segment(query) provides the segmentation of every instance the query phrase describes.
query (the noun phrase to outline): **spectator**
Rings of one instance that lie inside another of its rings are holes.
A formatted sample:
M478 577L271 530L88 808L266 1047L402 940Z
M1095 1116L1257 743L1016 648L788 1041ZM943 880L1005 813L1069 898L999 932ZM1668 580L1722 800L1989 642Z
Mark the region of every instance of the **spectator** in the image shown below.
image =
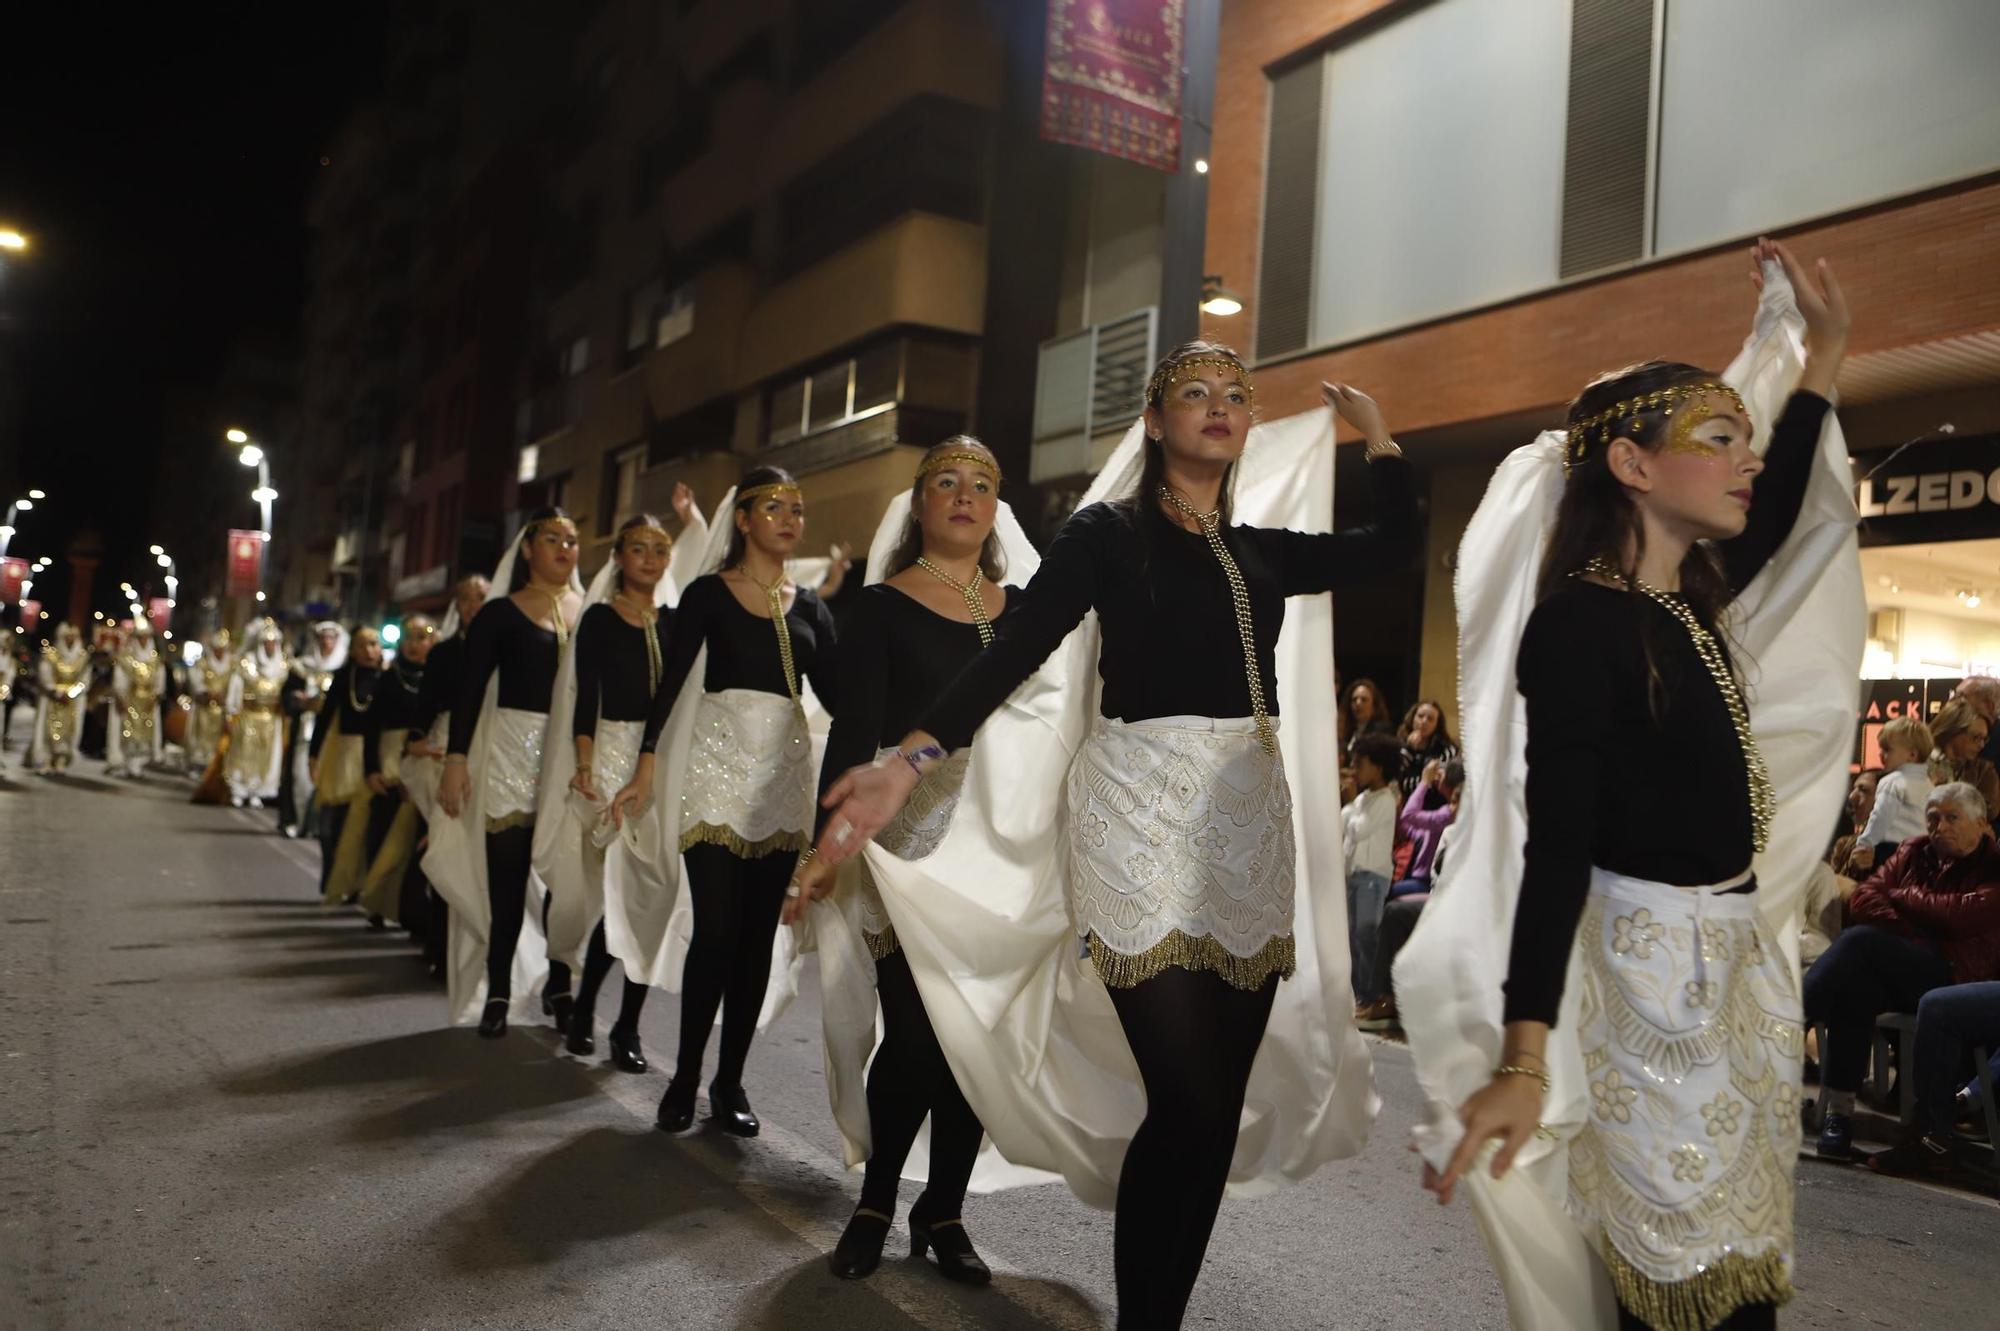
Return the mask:
M1925 804L1926 832L1906 841L1854 893L1848 904L1849 925L1805 976L1803 994L1806 1022L1829 1027L1821 1078L1826 1114L1816 1150L1824 1158L1852 1159L1852 1104L1867 1061L1874 1023L1883 1012L1915 1012L1926 992L1946 986L2000 979L2000 850L1993 844L1985 802L1974 787L1954 781L1932 791Z
M1887 722L1880 731L1879 742L1885 773L1878 782L1873 807L1859 837L1872 851L1876 859L1885 859L1894 848L1924 832L1925 810L1933 786L1924 760L1933 745L1930 729L1914 717L1900 717Z
M1855 877L1838 873L1829 861L1813 865L1803 893L1800 950L1801 965L1808 968L1828 949L1841 932L1847 903L1857 886Z
M1392 899L1429 890L1438 836L1454 821L1457 790L1464 780L1463 765L1454 757L1448 761L1432 760L1423 771L1419 785L1410 791L1403 802L1397 825L1398 837L1412 847L1407 873L1392 884L1389 895ZM1408 760L1407 747L1402 757Z
M1405 800L1420 790L1436 790L1435 783L1430 779L1432 763L1441 765L1458 757L1459 750L1448 729L1442 704L1433 700L1421 700L1404 717L1398 732L1403 744L1400 792ZM1447 800L1441 791L1435 799L1427 798L1427 807L1441 807Z
M1873 866L1872 849L1859 836L1866 826L1875 804L1878 783L1885 770L1881 768L1865 768L1855 774L1845 801L1842 825L1829 850L1826 861L1836 874L1857 879L1864 876ZM1867 855L1858 857L1856 852L1865 848Z
M1423 851L1425 872L1421 880L1407 880L1395 884L1383 915L1377 943L1374 977L1382 996L1357 1013L1357 1024L1364 1030L1386 1029L1398 1025L1399 1013L1393 989L1393 965L1396 957L1411 935L1424 908L1435 892L1435 884L1459 825L1456 820L1464 787L1463 765L1455 759L1445 767L1439 785L1448 793L1445 807L1423 816L1435 818L1435 833L1426 841Z
M1398 809L1395 782L1399 772L1401 747L1394 735L1382 730L1357 734L1353 747L1355 798L1342 810L1352 975L1357 1014L1381 996L1374 966L1380 925L1389 892Z
M1946 1179L1960 1174L1953 1124L1971 1108L1977 1082L1961 1087L1968 1067L1969 1050L1975 1046L2000 1047L2000 982L1986 981L1945 986L1928 991L1918 1003L1914 1050L1914 1074L1916 1081L1916 1119L1903 1141L1890 1150L1869 1157L1869 1167L1888 1174ZM1994 1056L1994 1074L2000 1077L2000 1056Z
M1936 784L1962 780L1978 789L1989 810L2000 811L2000 774L1991 762L1979 756L1989 737L1990 725L1967 699L1955 697L1939 711L1930 724L1933 748L1929 755L1929 778Z
M1345 751L1350 767L1353 763L1356 743L1362 735L1369 733L1389 733L1392 725L1389 710L1379 688L1372 679L1360 678L1348 687L1342 706L1342 714L1346 724L1347 739Z
M1971 676L1962 680L1954 690L1954 697L1965 698L1987 723L1989 728L1988 742L1979 756L2000 767L2000 679L1990 676Z

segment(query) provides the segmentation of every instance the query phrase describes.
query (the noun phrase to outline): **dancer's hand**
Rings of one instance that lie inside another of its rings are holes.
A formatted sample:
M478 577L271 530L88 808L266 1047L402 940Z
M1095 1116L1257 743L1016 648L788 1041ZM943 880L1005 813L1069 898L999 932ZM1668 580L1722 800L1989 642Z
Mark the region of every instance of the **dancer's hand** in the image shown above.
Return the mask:
M835 782L822 799L823 806L835 810L820 837L814 863L829 868L856 853L884 827L903 806L921 778L906 760L893 754L884 761L852 767Z
M389 782L385 776L379 773L368 775L365 779L365 784L376 795L387 795L391 787Z
M651 782L649 775L643 782L636 776L632 782L620 790L610 801L608 813L613 826L622 830L626 817L635 818L644 813L649 801Z
M582 796L589 802L596 803L599 799L591 780L591 774L586 768L578 767L569 784L570 790Z
M677 517L685 524L691 520L694 508L694 493L685 482L676 482L671 495L670 504Z
M1361 434L1371 450L1393 443L1393 438L1379 405L1369 396L1348 384L1324 381L1320 385L1323 402L1335 412L1339 419Z
M792 885L798 889L798 896L787 895L781 917L781 922L788 925L803 917L808 903L825 899L831 892L835 884L835 872L822 855L815 854L813 858L801 865L795 874Z
M440 777L438 792L438 802L441 809L449 816L455 819L459 817L468 803L471 789L469 774L466 764L462 762L446 762Z
M1501 1179L1511 1166L1517 1153L1533 1136L1539 1125L1544 1096L1541 1084L1535 1079L1518 1073L1494 1077L1487 1086L1469 1098L1459 1112L1465 1133L1442 1175L1426 1164L1422 1186L1437 1194L1440 1205L1449 1203L1457 1182L1487 1142L1499 1137L1502 1143L1489 1168L1492 1178Z
M1825 396L1832 391L1835 376L1846 353L1852 320L1846 298L1829 262L1822 257L1810 273L1785 244L1761 237L1753 249L1752 281L1761 293L1763 283L1762 264L1773 259L1780 263L1794 291L1795 300L1806 324L1804 342L1808 360L1798 388Z
M852 546L844 541L831 547L829 573L817 592L821 599L830 599L838 595L852 566Z

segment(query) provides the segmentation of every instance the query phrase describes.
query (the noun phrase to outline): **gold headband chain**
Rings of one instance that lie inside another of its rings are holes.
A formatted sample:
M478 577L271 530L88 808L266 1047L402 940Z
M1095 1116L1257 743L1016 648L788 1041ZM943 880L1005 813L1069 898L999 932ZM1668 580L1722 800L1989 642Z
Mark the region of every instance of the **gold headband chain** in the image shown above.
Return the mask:
M989 472L997 485L1002 479L1002 472L996 461L987 455L968 451L954 451L939 455L923 463L918 470L918 479L923 480L940 470L959 465L970 465Z
M545 527L557 529L564 532L573 539L578 538L578 529L573 520L567 517L558 516L539 520L531 525L526 534L526 539L533 539L539 536Z
M735 502L738 507L751 503L759 499L786 493L801 497L799 489L795 484L784 482L774 482L751 487L739 491Z
M1749 413L1738 391L1722 381L1706 380L1674 385L1625 400L1568 428L1564 464L1566 473L1583 461L1594 434L1599 434L1606 445L1615 437L1614 428L1622 421L1630 420L1629 430L1638 430L1640 414L1665 407L1677 411L1683 400L1719 395L1728 399L1748 421ZM1701 421L1690 416L1676 429L1675 444L1684 443L1684 435Z
M1204 368L1233 373L1254 402L1254 390L1246 367L1238 359L1221 356L1200 356L1164 364L1155 371L1147 386L1146 399L1148 403L1164 399L1165 395L1182 382L1200 377L1199 371Z
M635 536L655 535L668 543L670 547L673 543L673 537L661 527L651 524L626 528L620 535L618 539L621 546L626 539Z

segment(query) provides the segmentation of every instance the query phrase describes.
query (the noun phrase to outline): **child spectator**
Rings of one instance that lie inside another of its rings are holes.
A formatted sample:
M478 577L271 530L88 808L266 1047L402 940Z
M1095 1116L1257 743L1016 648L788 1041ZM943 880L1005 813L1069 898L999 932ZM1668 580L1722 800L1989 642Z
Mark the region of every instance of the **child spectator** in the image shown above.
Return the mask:
M1395 734L1385 731L1362 731L1353 741L1354 800L1342 810L1353 988L1358 1011L1380 998L1380 984L1374 964L1381 921L1390 886L1398 811L1395 783L1400 773L1401 744Z
M1860 844L1873 848L1875 863L1885 862L1900 844L1925 832L1925 808L1933 787L1925 762L1934 744L1930 729L1921 721L1912 717L1899 717L1884 724L1878 737L1885 773L1877 784L1874 806L1860 835Z

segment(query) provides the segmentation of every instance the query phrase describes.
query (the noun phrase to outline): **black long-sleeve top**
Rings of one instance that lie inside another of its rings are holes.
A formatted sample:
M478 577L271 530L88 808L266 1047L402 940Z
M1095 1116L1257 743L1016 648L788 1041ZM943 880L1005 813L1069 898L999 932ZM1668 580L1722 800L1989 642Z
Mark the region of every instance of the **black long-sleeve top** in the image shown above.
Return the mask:
M967 664L985 650L976 624L947 619L896 588L877 583L856 593L842 627L837 668L840 710L831 727L821 769L819 789L822 795L848 768L869 763L880 748L894 744L916 727L923 713ZM1010 616L1019 590L1008 588L1001 613L992 620L996 629ZM822 826L831 811L821 807L817 822Z
M699 651L708 648L703 687L708 692L747 688L789 697L774 627L770 618L747 610L718 574L699 577L687 587L673 616L666 644L662 683L653 697L642 741L642 752L652 752ZM786 616L796 674L801 681L808 681L829 710L838 710L838 684L832 667L836 632L832 614L813 592L800 588Z
M590 606L580 618L574 643L576 690L572 735L593 736L599 719L627 722L648 720L654 698L644 629L627 622L612 605L601 603ZM669 610L662 605L657 612L655 631L661 641L663 672L669 620Z
M557 634L537 624L508 596L489 601L475 617L466 634L467 646L457 695L453 701L447 753L468 754L489 681L499 672L498 707L546 714L550 708L558 662Z
M411 735L418 740L427 737L437 717L451 712L462 680L466 650L466 631L461 631L434 646L426 660L416 708L410 722Z
M920 726L949 750L967 745L980 725L1047 657L1089 610L1096 609L1103 636L1098 663L1103 716L1131 721L1176 715L1239 717L1253 714L1229 580L1205 536L1171 524L1150 500L1141 504L1099 503L1082 508L1065 523L992 646L967 666L925 714ZM1393 456L1369 464L1375 521L1363 526L1319 534L1231 525L1222 536L1240 570L1249 595L1259 673L1269 714L1278 714L1274 656L1287 597L1322 592L1401 566L1413 556L1420 535L1408 462Z
M1686 630L1666 609L1643 595L1574 578L1535 606L1523 635L1515 669L1528 714L1526 808L1529 830L1505 987L1504 1019L1556 1022L1569 954L1588 893L1592 865L1628 876L1685 887L1715 884L1739 875L1753 859L1753 829L1746 762L1721 692L1702 665ZM1774 430L1744 532L1715 546L1732 592L1741 592L1783 544L1796 522L1812 472L1827 402L1813 393L1794 393ZM1647 645L1659 674L1657 691L1650 686Z
M381 741L386 734L400 747L405 740L417 713L421 688L426 671L424 665L413 663L399 656L382 674L375 690L374 699L362 721L364 773L373 776L381 771Z
M332 675L309 749L309 755L317 759L336 720L342 736L365 735L367 713L375 696L382 671L379 667L361 665L350 660Z

